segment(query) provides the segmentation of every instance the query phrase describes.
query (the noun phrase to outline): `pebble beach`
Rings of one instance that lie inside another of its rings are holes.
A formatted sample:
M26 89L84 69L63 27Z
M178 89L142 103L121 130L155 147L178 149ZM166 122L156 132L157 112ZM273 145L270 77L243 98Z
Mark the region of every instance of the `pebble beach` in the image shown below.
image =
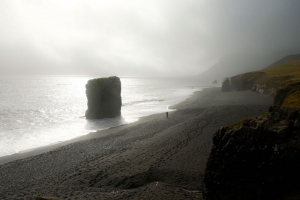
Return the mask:
M268 110L273 103L273 97L249 91L222 93L218 87L204 89L171 108L178 110L169 113L168 119L165 113L157 114L142 118L138 121L130 124L96 132L73 140L15 155L0 158L0 199L111 199L202 199L202 185L203 175L212 144L212 137L219 127L229 124L248 117L255 117Z

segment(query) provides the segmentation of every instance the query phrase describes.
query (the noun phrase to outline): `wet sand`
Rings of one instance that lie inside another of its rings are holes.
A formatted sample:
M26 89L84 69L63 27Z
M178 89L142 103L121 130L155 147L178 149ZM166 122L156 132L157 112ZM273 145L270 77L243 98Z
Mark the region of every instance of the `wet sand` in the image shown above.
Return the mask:
M267 95L261 95L250 91L221 93L219 88L210 88L201 92L197 92L190 98L174 107L177 111L169 113L169 119L166 118L165 113L149 116L135 123L97 132L65 143L48 147L42 150L40 149L20 155L15 154L16 158L8 157L2 163L18 158L25 158L0 165L0 199L202 199L202 178L212 143L212 136L220 126L232 123L240 119L256 116L265 111L273 104L273 98ZM43 151L47 152L36 156Z

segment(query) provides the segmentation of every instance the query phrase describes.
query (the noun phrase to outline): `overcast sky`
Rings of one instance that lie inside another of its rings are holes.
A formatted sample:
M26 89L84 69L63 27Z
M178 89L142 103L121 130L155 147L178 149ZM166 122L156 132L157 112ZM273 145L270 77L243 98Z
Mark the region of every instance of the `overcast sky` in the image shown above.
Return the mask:
M156 75L163 76L196 75L208 68L223 56L243 52L267 53L284 55L294 53L300 53L300 0L214 0L79 0L0 0L0 74L8 73L65 74L89 74L131 76L151 76Z

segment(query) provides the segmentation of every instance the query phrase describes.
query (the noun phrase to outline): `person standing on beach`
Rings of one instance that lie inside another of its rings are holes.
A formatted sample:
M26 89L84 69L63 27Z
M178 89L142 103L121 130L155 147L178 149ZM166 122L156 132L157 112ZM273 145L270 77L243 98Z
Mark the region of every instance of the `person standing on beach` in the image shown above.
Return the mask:
M168 119L168 112L166 112L166 116Z

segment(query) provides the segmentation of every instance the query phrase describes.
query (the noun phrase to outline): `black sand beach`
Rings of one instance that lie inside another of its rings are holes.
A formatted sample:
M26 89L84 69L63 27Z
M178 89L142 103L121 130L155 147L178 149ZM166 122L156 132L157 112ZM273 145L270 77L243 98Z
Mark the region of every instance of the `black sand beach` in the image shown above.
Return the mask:
M203 174L212 143L212 136L220 126L232 123L247 117L254 117L266 111L273 103L273 97L258 94L250 91L221 93L220 88L210 88L201 92L197 92L189 99L173 107L179 110L169 113L169 119L166 118L165 113L146 117L135 123L97 132L71 141L18 155L2 158L0 162L5 164L0 165L0 199L202 199L202 182ZM43 150L48 152L40 154ZM19 158L25 158L13 161Z

